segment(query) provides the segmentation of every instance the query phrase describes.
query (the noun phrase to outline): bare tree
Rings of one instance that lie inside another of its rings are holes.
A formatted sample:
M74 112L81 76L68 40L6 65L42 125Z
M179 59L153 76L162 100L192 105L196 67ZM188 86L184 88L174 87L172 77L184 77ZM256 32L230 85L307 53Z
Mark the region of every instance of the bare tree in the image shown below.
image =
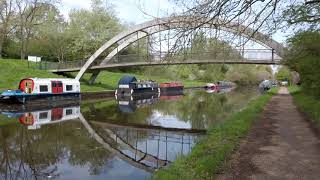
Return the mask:
M222 27L227 27L232 28L237 30L236 34L241 35L246 31L247 33L250 28L250 34L247 38L249 39L255 35L258 31L262 31L266 33L272 33L276 29L277 23L277 18L280 14L280 0L201 0L203 1L195 0L170 0L173 2L179 7L182 7L182 13L177 15L181 15L191 17L191 21L190 26L183 30L185 34L186 30L187 31L191 32L196 30L205 26L210 26L210 28L219 29Z

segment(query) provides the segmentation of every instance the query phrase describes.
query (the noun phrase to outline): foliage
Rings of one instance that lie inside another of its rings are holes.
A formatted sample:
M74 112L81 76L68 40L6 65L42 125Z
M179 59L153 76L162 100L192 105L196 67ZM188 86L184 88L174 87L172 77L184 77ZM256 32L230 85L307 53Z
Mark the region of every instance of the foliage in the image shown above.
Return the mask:
M98 0L94 0L91 9L89 10L82 9L78 10L72 10L69 15L70 17L68 31L71 37L70 47L69 47L72 54L73 59L86 59L90 57L101 45L114 36L121 30L121 25L120 27L119 21L112 12L112 9L109 7L104 7L102 1Z
M271 74L270 70L268 66L262 66L242 65L232 65L231 67L230 65L230 69L226 74L226 79L227 79L236 83L239 85L252 85L257 84L266 79L271 79Z
M287 81L291 82L291 75L289 69L285 67L281 67L277 73L276 74L276 79L279 81Z
M307 113L307 114L313 122L317 124L318 127L320 127L320 103L319 98L306 94L300 87L296 86L293 86L289 87L289 90L294 99L295 104L298 106L301 111Z
M305 92L316 96L320 96L320 75L319 71L320 67L320 32L310 31L306 31L295 34L296 35L289 39L288 43L289 45L288 50L286 55L287 65L293 70L297 71L300 75L301 82Z
M92 0L92 5L91 9L72 10L69 15L70 17L68 21L64 19L57 6L56 1L42 0L22 0L18 1L12 0L6 0L0 2L0 53L10 58L17 58L19 55L23 60L28 55L34 55L42 57L47 60L57 61L74 60L81 60L87 58L105 42L117 34L122 28L118 20L114 14L112 7L103 3L102 0Z
M227 156L231 154L238 145L240 140L248 133L248 131L256 119L258 115L263 109L266 104L277 90L273 88L272 92L265 94L250 102L245 109L231 116L230 118L209 130L207 136L203 139L193 148L191 153L187 156L181 157L174 162L169 168L161 170L155 173L153 179L191 179L189 180L198 179L213 179L215 174L223 164Z

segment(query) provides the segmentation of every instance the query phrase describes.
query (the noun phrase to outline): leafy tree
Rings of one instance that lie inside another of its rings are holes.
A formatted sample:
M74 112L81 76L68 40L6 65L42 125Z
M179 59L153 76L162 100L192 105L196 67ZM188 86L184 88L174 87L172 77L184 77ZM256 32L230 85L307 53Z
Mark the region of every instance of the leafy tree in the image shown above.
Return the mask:
M293 70L297 71L300 75L301 81L305 91L316 96L320 96L320 75L319 71L320 67L320 32L314 31L303 31L305 32L300 32L288 40L288 50L286 55L287 65Z
M99 47L114 36L121 30L121 26L118 20L113 13L111 8L104 6L101 0L92 0L92 6L90 10L80 9L82 10L72 10L70 14L70 20L68 32L71 36L70 48L72 55L74 59L86 59L92 55Z
M48 20L46 16L46 10L48 6L46 5L55 3L53 2L55 1L43 0L16 0L17 12L17 17L16 15L17 23L17 28L16 33L20 43L20 53L21 59L24 59L27 54L30 39L34 34L34 29L45 21Z
M44 18L43 23L35 28L34 29L34 35L30 42L28 53L33 55L42 56L48 59L52 59L60 61L64 61L68 53L68 46L70 39L70 35L66 32L67 24L64 20L58 9L53 5L47 3L46 8L43 8Z

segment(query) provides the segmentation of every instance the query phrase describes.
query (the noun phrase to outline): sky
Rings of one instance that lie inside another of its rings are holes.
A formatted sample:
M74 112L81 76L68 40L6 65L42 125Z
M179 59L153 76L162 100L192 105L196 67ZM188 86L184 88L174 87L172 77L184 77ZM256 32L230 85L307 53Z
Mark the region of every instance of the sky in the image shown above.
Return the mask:
M127 23L137 24L142 23L155 17L165 16L169 11L172 12L174 6L167 0L108 0L107 2L113 5L115 12L117 16L122 22ZM89 9L91 5L91 0L61 0L60 9L65 18L68 18L68 12L72 9L80 9L82 8ZM168 9L169 6L172 9Z
M112 5L115 11L116 16L120 19L122 23L129 24L139 24L149 20L155 19L153 18L157 17L163 17L174 12L178 11L179 7L178 9L170 0L107 0L108 3ZM61 0L60 6L60 10L66 19L68 19L68 12L72 9L79 9L83 8L85 9L89 9L91 5L91 0ZM282 32L280 31L275 34L272 37L276 40L281 43L285 42L287 36L288 36L289 32Z

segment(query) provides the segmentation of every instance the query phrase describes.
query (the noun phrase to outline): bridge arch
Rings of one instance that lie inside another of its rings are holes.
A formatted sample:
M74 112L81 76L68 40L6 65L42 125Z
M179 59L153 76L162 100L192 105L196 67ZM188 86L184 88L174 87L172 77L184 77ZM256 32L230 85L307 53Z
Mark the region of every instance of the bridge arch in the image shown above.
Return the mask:
M110 52L99 65L104 65L108 63L115 55L128 46L133 43L145 37L161 31L172 29L191 27L189 26L195 26L200 23L211 27L215 24L219 24L219 29L228 32L235 34L242 33L241 36L246 37L250 37L254 41L262 45L263 46L268 47L274 50L275 54L282 58L284 53L284 48L282 44L274 40L267 35L260 32L257 32L253 29L241 24L230 22L225 23L218 19L209 20L193 16L179 16L175 17L160 18L143 23L135 26L127 30L120 33L108 41L97 50L86 62L80 70L76 77L77 80L80 80L84 74L91 66L101 54L107 50L117 44L117 47ZM99 73L94 73L93 81Z

